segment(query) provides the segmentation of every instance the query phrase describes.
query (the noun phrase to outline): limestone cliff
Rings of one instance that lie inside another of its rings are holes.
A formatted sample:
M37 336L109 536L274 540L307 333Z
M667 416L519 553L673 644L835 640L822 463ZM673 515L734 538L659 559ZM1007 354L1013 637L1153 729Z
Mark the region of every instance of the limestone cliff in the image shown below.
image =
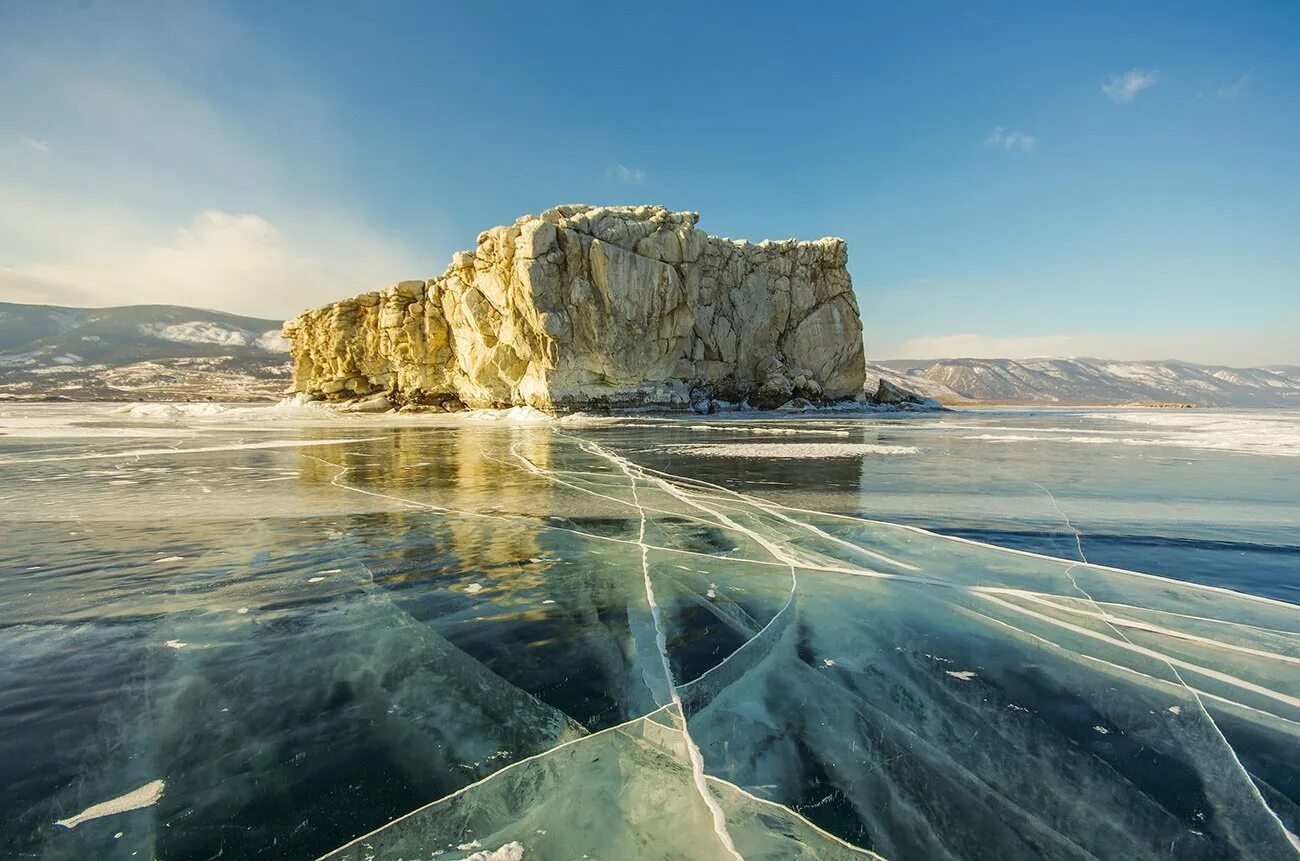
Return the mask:
M718 400L772 407L799 396L814 401L862 397L864 365L861 325L842 240L744 242L711 236L696 228L697 213L669 211L661 206L609 207L565 205L480 233L474 251L456 253L445 274L428 281L408 281L308 311L284 325L294 361L294 390L339 399L385 392L394 403L489 406L528 405L546 410L643 405L684 406Z

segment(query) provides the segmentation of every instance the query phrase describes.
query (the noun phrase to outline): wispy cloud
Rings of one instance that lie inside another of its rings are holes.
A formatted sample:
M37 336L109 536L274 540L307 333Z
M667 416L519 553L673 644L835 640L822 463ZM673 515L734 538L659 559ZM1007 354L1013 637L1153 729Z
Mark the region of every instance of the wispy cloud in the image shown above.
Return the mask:
M1124 103L1131 102L1141 91L1151 88L1161 81L1161 76L1159 72L1139 68L1135 68L1122 74L1112 75L1101 87L1101 91L1108 97L1118 103Z
M607 177L614 179L620 182L630 184L642 184L646 177L645 172L641 168L622 164L616 164L608 167L606 173Z
M1221 100L1233 100L1244 94L1248 89L1252 80L1252 74L1249 72L1242 72L1233 82L1219 87L1214 90L1214 96Z
M50 152L51 148L48 142L23 134L20 138L21 143L29 149L42 154L46 154Z
M1004 127L999 126L985 139L986 146L1010 151L1033 152L1036 146L1036 139L1034 135Z

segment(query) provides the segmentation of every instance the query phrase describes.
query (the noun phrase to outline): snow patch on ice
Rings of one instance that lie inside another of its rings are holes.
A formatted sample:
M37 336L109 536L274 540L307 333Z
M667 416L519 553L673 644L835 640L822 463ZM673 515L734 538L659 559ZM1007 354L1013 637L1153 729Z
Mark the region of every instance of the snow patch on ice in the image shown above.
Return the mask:
M963 670L961 671L945 671L946 675L962 681L968 681L976 677L976 672Z
M209 403L137 403L111 410L111 414L135 418L160 419L210 417L226 413L230 408L221 404Z
M1026 432L968 434L964 439L998 442L1053 442L1101 445L1110 444L1141 447L1170 447L1222 451L1243 454L1300 457L1300 412L1278 411L1266 414L1216 413L1201 411L1117 412L1111 413L1090 413L1083 418L1143 426L1139 429L1117 431L1091 427L1074 432L1064 429L1035 428Z
M910 446L864 443L720 443L712 444L703 443L665 446L660 450L689 455L758 459L816 459L856 457L866 455L911 455L921 453L919 448Z
M733 417L714 423L689 422L683 419L670 417L657 418L646 417L636 420L622 420L619 427L654 428L665 428L695 432L704 432L745 433L759 435L794 436L801 435L815 435L847 437L852 435L852 431L834 428L815 427L811 422L797 424L791 423L784 427L760 424L756 421ZM764 416L764 420L770 420L769 416Z
M11 439L73 439L82 440L94 438L173 438L186 435L183 428L151 428L117 427L79 422L67 416L19 416L0 414L0 434Z
M110 453L100 452L21 459L1 459L0 464L21 463L27 464L48 462L102 459L117 459L158 455L179 456L188 454L304 447L318 447L374 441L374 437L345 439L294 439L235 444L220 446L208 446L173 448L133 449Z
M165 787L165 782L159 779L150 782L132 791L107 801L96 804L73 816L66 819L57 820L55 824L71 830L83 822L118 813L134 810L153 805L162 797Z
M1225 413L1197 411L1149 412L1090 414L1089 418L1107 419L1145 426L1158 432L1149 439L1138 441L1123 440L1127 444L1166 445L1278 456L1300 456L1300 414L1293 411L1281 411L1266 413Z
M517 406L506 409L474 409L458 415L463 416L462 420L476 423L523 424L551 424L557 422L556 418L530 406Z
M1008 442L1069 442L1085 444L1101 444L1112 443L1143 444L1144 440L1118 438L1106 436L1073 436L1069 437L1055 436L1050 437L1014 434L987 434L966 435L962 439L985 441Z

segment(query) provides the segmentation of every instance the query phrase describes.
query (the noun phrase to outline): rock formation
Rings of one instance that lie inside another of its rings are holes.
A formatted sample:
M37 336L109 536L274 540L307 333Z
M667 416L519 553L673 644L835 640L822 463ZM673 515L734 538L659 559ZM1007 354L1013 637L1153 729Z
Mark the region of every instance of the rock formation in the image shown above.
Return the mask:
M941 408L940 402L932 398L922 396L912 391L880 378L875 394L871 396L870 401L875 404L897 406L919 406L934 409Z
M369 397L373 403L420 404L446 408L527 405L546 410L652 405L706 409L716 401L772 408L798 397L817 402L863 397L864 361L861 325L842 240L744 242L711 236L696 228L697 213L670 211L661 206L605 207L566 204L481 233L474 251L456 253L444 275L428 281L408 281L308 311L284 325L294 361L294 390L337 400Z

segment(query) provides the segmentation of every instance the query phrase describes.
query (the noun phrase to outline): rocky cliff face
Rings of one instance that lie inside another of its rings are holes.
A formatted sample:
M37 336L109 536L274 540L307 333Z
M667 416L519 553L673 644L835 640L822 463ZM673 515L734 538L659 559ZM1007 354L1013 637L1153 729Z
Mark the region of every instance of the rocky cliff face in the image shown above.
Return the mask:
M306 312L284 326L292 346L295 390L336 399L384 393L395 403L489 406L528 405L544 410L643 405L685 406L715 399L771 407L801 396L813 401L860 398L865 378L861 323L846 264L844 240L742 242L710 236L696 228L697 213L669 211L660 206L606 207L569 204L481 233L474 251L457 253L443 276L427 281L407 281Z

